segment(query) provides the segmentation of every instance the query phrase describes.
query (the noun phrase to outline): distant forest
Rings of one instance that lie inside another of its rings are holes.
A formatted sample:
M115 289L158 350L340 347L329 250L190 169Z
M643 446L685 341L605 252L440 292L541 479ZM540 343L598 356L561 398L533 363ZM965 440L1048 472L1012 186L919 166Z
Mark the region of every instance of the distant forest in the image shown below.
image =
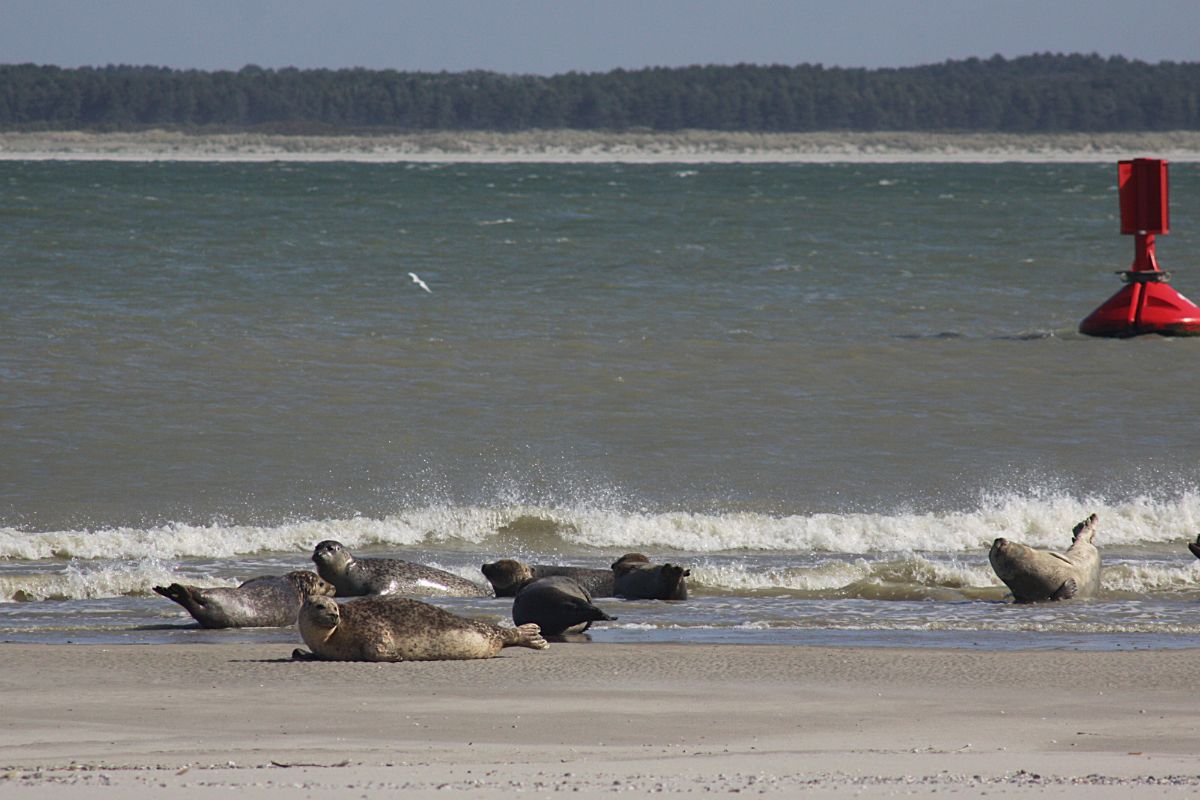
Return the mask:
M151 128L293 132L578 129L672 131L686 129L765 132L854 131L998 131L1007 132L1200 130L1200 63L1148 63L1116 57L1047 54L1014 58L967 59L926 66L891 69L825 68L821 66L701 66L535 76L486 72L432 73L358 69L320 70L246 68L215 72L127 66L70 69L35 65L0 65L0 129L133 130Z

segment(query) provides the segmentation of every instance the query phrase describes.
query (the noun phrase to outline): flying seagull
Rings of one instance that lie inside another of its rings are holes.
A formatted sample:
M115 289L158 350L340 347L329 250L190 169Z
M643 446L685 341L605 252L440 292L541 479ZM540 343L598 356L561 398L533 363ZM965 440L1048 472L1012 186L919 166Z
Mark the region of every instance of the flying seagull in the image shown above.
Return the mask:
M427 293L432 293L431 289L428 286L417 274L413 272L408 273L414 283L416 284Z

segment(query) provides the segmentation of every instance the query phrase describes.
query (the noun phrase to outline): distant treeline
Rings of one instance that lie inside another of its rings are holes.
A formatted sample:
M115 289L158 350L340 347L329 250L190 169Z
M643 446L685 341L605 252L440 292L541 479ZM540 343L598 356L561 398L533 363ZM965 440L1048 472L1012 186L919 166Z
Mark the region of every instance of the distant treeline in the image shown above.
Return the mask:
M319 70L244 68L234 73L124 66L70 69L33 65L0 65L0 128L123 130L156 127L187 129L263 129L294 132L377 129L391 131L572 129L665 131L695 129L769 132L927 130L1030 132L1200 130L1200 63L1147 63L1116 57L1047 54L1015 58L971 59L900 69L854 69L801 66L703 66L563 74L549 77L486 72L428 73L357 69Z

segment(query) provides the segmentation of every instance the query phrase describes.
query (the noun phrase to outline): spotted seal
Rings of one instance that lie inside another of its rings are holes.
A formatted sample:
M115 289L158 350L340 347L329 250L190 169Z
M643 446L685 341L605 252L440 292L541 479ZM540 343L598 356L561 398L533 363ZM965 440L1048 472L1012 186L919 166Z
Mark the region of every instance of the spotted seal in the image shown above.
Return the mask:
M204 588L176 583L165 586L153 586L155 592L181 605L203 628L272 627L290 626L296 622L297 613L305 597L311 594L329 596L334 594L334 587L310 571L293 571L281 576L259 576L246 581L235 588L226 587Z
M457 596L470 597L491 596L491 593L478 584L457 575L431 567L398 559L374 558L356 559L340 542L326 539L316 545L312 557L320 576L336 588L336 596L341 597L383 594L395 594L415 596Z
M553 575L533 580L525 584L515 595L512 612L513 622L518 625L536 623L544 635L558 635L570 633L583 633L594 621L615 621L616 619L593 605L591 596L585 588L572 578L564 575Z
M516 559L501 559L494 562L482 564L481 571L492 586L497 597L513 597L525 585L539 578L557 576L569 577L575 581L593 597L613 597L613 584L614 576L612 570L553 565L528 565Z
M516 646L543 649L548 646L534 623L509 629L460 616L422 601L396 596L370 596L339 603L328 597L309 596L298 613L298 628L311 653L297 648L292 657L303 660L363 661L416 661L492 658L504 647Z
M1095 532L1098 516L1094 513L1074 527L1072 545L1064 554L1037 549L997 537L989 551L989 560L996 574L1010 589L1016 602L1023 603L1093 597L1100 589L1101 561L1099 553L1094 544Z
M686 577L690 575L690 570L673 564L652 565L646 556L636 553L630 553L623 556L611 565L614 576L614 596L631 599L687 600Z

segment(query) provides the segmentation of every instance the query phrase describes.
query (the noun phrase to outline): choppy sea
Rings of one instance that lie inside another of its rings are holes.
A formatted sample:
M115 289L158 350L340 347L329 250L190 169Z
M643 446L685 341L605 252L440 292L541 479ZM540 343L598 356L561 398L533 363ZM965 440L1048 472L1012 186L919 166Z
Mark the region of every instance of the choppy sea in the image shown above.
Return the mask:
M203 630L150 587L175 581L215 587L307 566L314 543L336 538L361 555L416 559L481 581L479 564L499 557L603 567L629 550L690 567L691 598L682 602L599 600L619 621L593 627L593 641L1113 649L1194 647L1200 642L1200 563L1185 547L1200 534L1200 339L1081 337L1077 323L1121 286L1113 272L1130 267L1134 242L1119 234L1115 164L527 165L7 162L0 172L0 641L127 643L242 641L299 643L294 629ZM1064 550L1074 523L1097 512L1104 589L1093 601L1013 606L986 561L995 536ZM1200 295L1200 164L1171 166L1171 235L1158 237L1158 259L1182 293ZM436 600L462 613L508 623L510 600Z

